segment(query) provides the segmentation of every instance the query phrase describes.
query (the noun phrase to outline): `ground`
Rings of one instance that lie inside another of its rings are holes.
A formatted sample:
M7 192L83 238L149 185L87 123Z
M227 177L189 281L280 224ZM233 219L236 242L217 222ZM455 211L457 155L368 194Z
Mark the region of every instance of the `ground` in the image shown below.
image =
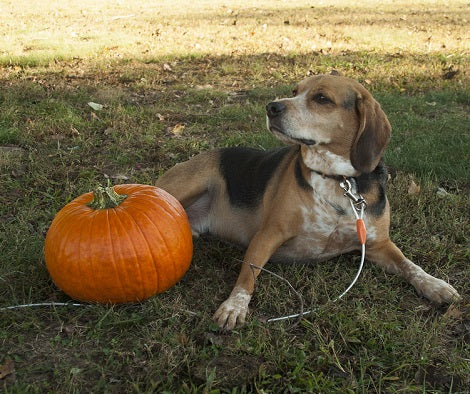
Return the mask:
M212 147L242 145L266 148L280 145L265 129L264 105L277 97L291 94L293 84L308 75L337 71L362 82L381 103L394 129L385 159L391 171L388 192L392 209L391 236L405 254L430 273L450 282L464 298L450 307L438 307L419 297L410 285L368 263L355 288L339 303L329 302L346 288L356 272L359 256L347 255L319 264L286 266L281 264L266 267L287 280L315 312L299 322L266 323L266 318L299 311L299 298L284 281L264 272L259 279L247 324L231 333L220 332L210 317L227 295L238 273L243 251L208 237L195 240L195 254L187 275L173 288L142 303L119 306L45 307L0 310L0 387L9 392L465 392L470 384L469 349L469 165L469 5L464 1L304 1L197 1L83 1L78 5L70 0L33 2L22 0L1 2L0 39L0 242L3 258L0 267L0 308L38 302L72 302L49 278L43 255L44 236L56 212L73 198L103 183L152 183L168 167Z

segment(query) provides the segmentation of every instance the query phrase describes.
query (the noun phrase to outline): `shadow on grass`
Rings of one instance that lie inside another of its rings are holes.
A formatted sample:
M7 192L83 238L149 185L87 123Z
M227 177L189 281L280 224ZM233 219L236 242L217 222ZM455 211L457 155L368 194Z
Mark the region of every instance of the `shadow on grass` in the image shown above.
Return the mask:
M308 74L327 73L334 69L345 75L357 79L373 92L388 114L394 130L387 158L393 166L421 175L429 174L442 178L469 180L468 162L469 136L468 106L470 95L465 86L466 76L463 71L457 72L451 80L446 77L447 61L442 55L394 54L344 52L339 54L278 55L266 54L247 56L210 56L194 55L177 58L91 62L79 59L51 64L47 67L5 67L0 75L4 88L0 94L0 144L40 148L46 156L62 151L75 150L73 157L85 167L97 162L100 169L104 166L100 161L109 161L109 167L136 164L161 168L212 146L244 144L267 147L277 144L265 129L264 106L275 97L289 95L293 85ZM94 100L105 106L103 111L94 111L86 104ZM183 133L177 136L172 132L177 125L184 125ZM451 66L460 71L458 60L454 58ZM45 157L36 149L38 163ZM44 168L54 160L47 159Z
M400 174L393 184L392 199L399 209L394 230L403 247L429 268L446 273L459 290L466 287L464 228L468 204L460 194L468 179L468 94L463 71L450 80L443 77L444 60L439 56L350 53L325 55L324 54L282 56L268 54L239 57L200 56L93 63L78 59L37 68L7 67L1 71L0 112L0 144L11 151L2 157L0 207L3 261L0 271L0 293L3 305L66 298L49 280L42 258L43 238L54 215L66 202L109 178L115 183L153 183L161 170L198 152L216 146L243 144L268 148L279 143L265 129L264 105L275 97L289 94L294 83L308 74L335 70L360 80L372 90L389 115L395 132L387 157L395 167L424 176L431 173L439 181L453 179L455 195L440 204L433 185L423 184L424 193L414 199L407 195L408 176ZM122 387L151 391L162 388L173 392L183 387L183 380L200 390L229 384L278 391L290 386L301 391L341 391L362 386L364 392L377 387L392 391L430 388L447 391L466 387L470 375L463 368L464 321L450 321L417 296L409 286L371 267L360 280L355 297L324 311L290 333L283 326L267 327L252 318L247 326L229 335L217 332L210 324L210 315L227 294L238 270L236 262L241 252L225 245L200 239L189 274L175 288L140 305L110 308L96 307L82 311L32 311L2 315L0 336L5 354L17 363L18 389L97 391ZM300 270L290 267L281 268L296 286L315 294L329 284L332 294L344 289L340 276L349 273L334 262ZM288 295L266 277L257 296L259 305L291 308ZM240 371L234 367L242 360L248 360L254 371ZM94 110L87 104L92 101L105 105L101 111ZM428 378L437 367L444 371L441 378ZM211 375L213 366L219 367L219 374Z

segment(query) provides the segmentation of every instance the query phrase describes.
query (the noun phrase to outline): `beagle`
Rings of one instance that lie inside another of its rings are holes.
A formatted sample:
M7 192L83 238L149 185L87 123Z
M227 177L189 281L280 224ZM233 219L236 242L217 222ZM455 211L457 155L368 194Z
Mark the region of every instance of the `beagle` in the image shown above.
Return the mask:
M349 200L340 186L341 181L347 180L351 186L351 193L362 196L367 203L364 219L367 229L366 258L382 267L389 272L398 274L413 285L418 293L437 303L447 303L459 297L457 291L447 283L430 275L408 259L389 238L390 208L385 192L387 173L381 160L391 134L391 126L379 104L361 84L348 78L335 75L317 75L301 81L293 91L293 97L276 100L266 106L268 129L288 146L269 151L237 147L214 150L200 154L185 162L176 165L159 178L156 185L172 194L181 202L187 213L194 234L209 233L217 237L247 247L240 273L231 293L214 314L214 319L220 327L229 330L244 322L255 284L255 279L261 269L269 260L292 261L319 261L329 259L341 254L362 249L356 233L356 219Z

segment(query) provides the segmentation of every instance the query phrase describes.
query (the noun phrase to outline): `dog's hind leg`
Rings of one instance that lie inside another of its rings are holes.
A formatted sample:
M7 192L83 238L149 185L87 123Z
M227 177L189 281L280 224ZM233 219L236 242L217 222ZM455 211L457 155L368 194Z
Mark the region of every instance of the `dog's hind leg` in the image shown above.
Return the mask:
M405 257L398 247L390 240L387 240L380 243L371 245L368 249L366 256L368 260L372 261L383 268L388 272L398 274L414 286L417 292L430 300L439 304L445 303L449 303L459 298L459 294L451 285L444 281L434 277L427 273L420 267Z
M208 228L208 217L212 200L211 190L214 177L214 172L218 168L217 163L218 157L217 152L208 152L199 155L185 162L180 163L171 168L156 181L156 186L163 189L175 197L183 206L188 216L194 236L200 233L206 232Z

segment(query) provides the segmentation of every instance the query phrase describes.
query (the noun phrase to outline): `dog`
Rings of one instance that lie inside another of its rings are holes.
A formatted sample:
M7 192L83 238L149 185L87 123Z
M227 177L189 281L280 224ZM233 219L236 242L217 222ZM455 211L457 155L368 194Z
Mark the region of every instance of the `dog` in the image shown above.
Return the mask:
M419 294L438 304L449 303L460 297L451 284L430 275L403 255L389 237L390 209L385 190L388 175L381 158L391 136L391 126L380 105L362 85L354 80L339 75L316 75L301 81L293 91L293 96L270 102L266 107L268 129L287 145L278 149L267 151L238 147L218 149L200 154L171 168L157 180L156 185L176 197L185 208L194 235L209 233L219 238L246 248L240 273L231 293L214 314L214 319L222 329L230 330L244 322L259 270L270 260L289 261L323 261L348 252L362 249L356 231L356 218L348 195L353 196L353 202L363 201L367 204L363 218L367 229L366 259L377 264L388 272L400 275L412 285ZM340 185L351 185L346 193Z

